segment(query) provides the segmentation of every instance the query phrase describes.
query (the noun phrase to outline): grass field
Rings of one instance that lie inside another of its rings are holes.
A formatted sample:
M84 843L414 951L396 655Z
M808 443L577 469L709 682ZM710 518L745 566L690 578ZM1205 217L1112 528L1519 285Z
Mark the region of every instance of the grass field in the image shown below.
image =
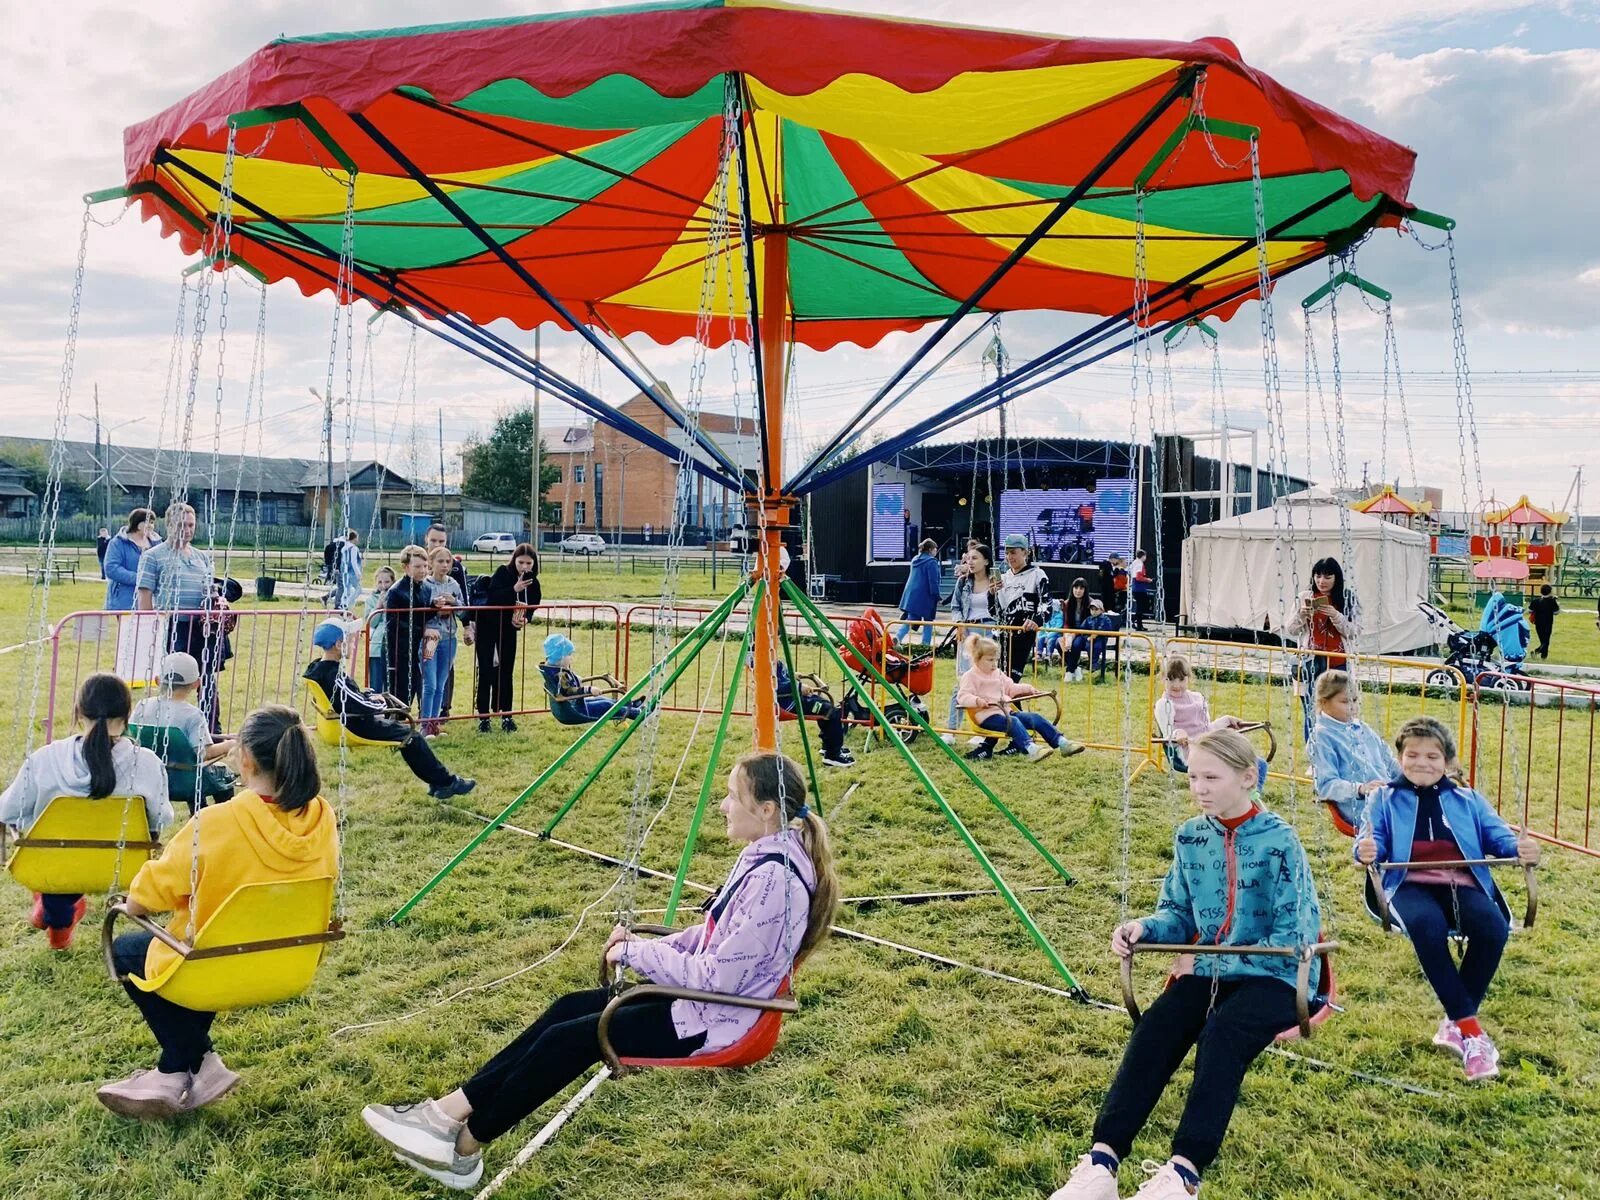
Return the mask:
M561 991L588 985L617 895L601 902L569 949L543 968L397 1024L336 1036L341 1025L393 1017L512 972L555 948L616 878L613 868L508 831L496 835L398 928L381 923L482 826L468 812L496 812L571 740L571 732L534 717L516 734L479 735L457 727L438 745L443 758L481 783L459 808L432 802L389 751L355 750L341 783L335 753L324 762L347 819L345 901L352 936L334 948L309 995L277 1009L223 1015L215 1032L220 1051L247 1079L236 1094L194 1117L158 1127L121 1121L93 1101L93 1086L153 1060L150 1036L97 960L98 899L72 953L53 956L26 923L27 897L14 887L0 901L0 1177L6 1197L420 1197L429 1189L389 1159L358 1121L360 1104L451 1088ZM608 1085L501 1193L511 1198L669 1197L1040 1198L1061 1181L1085 1138L1127 1033L1126 1016L837 937L809 963L797 986L803 1007L769 1062L738 1073L656 1072ZM1347 850L1303 789L1274 782L1267 800L1299 826L1321 886L1346 1006L1304 1050L1330 1067L1270 1056L1256 1066L1206 1195L1221 1197L1580 1197L1594 1194L1594 1147L1600 1139L1600 1017L1587 984L1600 968L1598 862L1559 852L1548 854L1539 927L1514 939L1484 1015L1505 1053L1499 1081L1469 1089L1455 1064L1426 1043L1438 1014L1407 945L1366 921ZM1121 754L1095 751L1070 761L989 763L984 774L1079 879L1074 888L1026 896L1041 925L1094 999L1116 1002L1115 966L1104 945L1119 912L1123 798ZM880 750L822 779L847 895L985 886L981 871L893 753ZM1062 983L999 900L846 910L840 924L1042 983ZM647 865L674 866L707 756L713 722L666 716L649 801L666 808L647 846ZM1130 907L1150 907L1188 799L1174 776L1145 771L1130 789ZM1014 885L1048 886L1052 873L924 738L912 748ZM631 747L574 810L559 836L608 853L619 851L637 766ZM1122 728L1121 688L1112 682L1068 688L1066 728L1112 739ZM594 744L517 821L538 829L601 752ZM691 878L715 884L733 856L714 818L696 848ZM1185 1069L1134 1154L1163 1158L1188 1077ZM0 645L15 641L21 588L0 580ZM1285 729L1296 718L1282 689L1250 699ZM0 695L11 696L25 656L0 657ZM490 1150L489 1171L505 1165L530 1128ZM660 908L666 887L641 881L636 908ZM1393 717L1412 705L1447 708L1450 699L1393 696ZM1388 1076L1438 1094L1417 1096L1351 1074ZM710 694L720 678L710 665L681 690ZM1145 678L1134 678L1129 719L1143 723ZM1153 996L1160 970L1144 963L1141 989ZM863 785L835 812L849 782Z

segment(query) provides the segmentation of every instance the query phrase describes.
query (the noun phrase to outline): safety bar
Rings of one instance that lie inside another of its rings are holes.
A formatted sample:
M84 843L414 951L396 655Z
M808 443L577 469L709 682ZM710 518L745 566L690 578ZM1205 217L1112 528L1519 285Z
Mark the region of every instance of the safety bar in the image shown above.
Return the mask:
M118 916L125 917L186 961L199 961L243 954L335 942L346 936L339 921L333 921L326 932L200 948L195 948L172 935L166 928L144 916L131 913L124 898L109 904L101 935L102 951L109 976L114 983L124 983L127 977L117 973L114 957L114 927Z
M1318 958L1324 959L1341 946L1337 941L1321 941L1303 947L1287 947L1260 945L1245 946L1169 943L1134 943L1130 949L1135 953L1166 953L1176 955L1247 955L1292 958L1297 959L1296 1004L1298 1025L1302 1038L1308 1039L1312 1036L1309 992L1311 963ZM1120 975L1124 1004L1132 1020L1136 1023L1142 1015L1134 993L1132 975L1133 953L1121 959Z
M1523 928L1530 929L1534 926L1538 905L1538 888L1534 864L1521 862L1518 858L1501 857L1491 858L1414 862L1369 863L1366 868L1372 886L1384 932L1389 932L1394 923L1391 906L1382 886L1382 872L1390 870L1423 870L1485 868L1494 869L1521 865L1524 876L1527 899Z
M1267 753L1263 756L1269 764L1275 757L1277 750L1276 738L1270 722L1264 721L1260 722L1244 723L1234 727L1234 731L1242 734L1246 734L1259 731L1266 731L1268 738L1268 744ZM1153 737L1151 742L1156 745L1180 744L1178 739L1174 737Z

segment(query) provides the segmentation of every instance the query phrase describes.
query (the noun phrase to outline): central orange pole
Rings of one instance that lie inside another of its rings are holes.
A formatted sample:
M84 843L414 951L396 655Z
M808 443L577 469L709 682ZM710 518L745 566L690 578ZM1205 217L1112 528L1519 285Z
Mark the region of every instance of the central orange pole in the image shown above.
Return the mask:
M783 233L770 233L763 239L764 257L759 335L764 388L765 440L764 472L759 486L760 526L764 530L757 572L766 582L766 601L755 629L753 678L756 749L770 751L777 749L778 714L775 681L776 665L782 656L779 636L782 533L789 523L790 503L782 494L783 470L782 437L786 375L785 328L787 317L788 238Z

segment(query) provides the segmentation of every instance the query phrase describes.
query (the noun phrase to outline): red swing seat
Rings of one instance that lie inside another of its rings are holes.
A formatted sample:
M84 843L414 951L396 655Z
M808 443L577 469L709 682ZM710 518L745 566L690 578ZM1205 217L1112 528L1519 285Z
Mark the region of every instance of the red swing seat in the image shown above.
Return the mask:
M754 1065L769 1056L775 1048L780 1034L784 1012L770 1009L762 1012L753 1026L737 1041L717 1051L681 1058L619 1057L618 1062L626 1069L667 1068L739 1068ZM790 995L790 983L786 979L775 999L787 999Z
M1358 831L1343 815L1335 802L1323 800L1322 802L1326 807L1333 824L1337 831L1344 836L1352 839L1356 837Z

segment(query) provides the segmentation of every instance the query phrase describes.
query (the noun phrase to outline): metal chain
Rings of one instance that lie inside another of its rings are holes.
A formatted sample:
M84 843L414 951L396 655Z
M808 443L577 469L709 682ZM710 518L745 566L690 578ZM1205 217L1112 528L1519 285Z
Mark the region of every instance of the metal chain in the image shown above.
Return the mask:
M1400 418L1405 438L1407 461L1414 489L1420 489L1420 480L1413 443L1413 435L1404 388L1404 376L1401 364L1398 342L1394 329L1392 303L1384 306L1387 346L1386 361L1392 357L1394 369L1394 385L1400 411Z
M36 639L32 654L31 680L27 688L28 719L22 741L24 762L33 749L38 710L49 610L49 598L54 565L63 468L80 325L91 205L86 202L80 225L78 251L69 305L69 316L48 465L37 550L38 574L31 589L25 636ZM24 673L19 671L14 714L23 712Z
M163 387L155 451L152 457L150 482L145 506L154 509L162 452L166 442L165 430L168 411L173 411L175 424L178 399L176 390L179 385L183 345L183 335L186 321L189 287L187 276L180 274L180 294L173 331L166 378Z
M1466 440L1470 435L1472 462L1475 477L1477 510L1481 511L1485 503L1485 490L1464 329L1464 319L1452 231L1447 231L1445 242L1451 303L1453 353L1463 509L1470 513L1472 501L1466 489Z

